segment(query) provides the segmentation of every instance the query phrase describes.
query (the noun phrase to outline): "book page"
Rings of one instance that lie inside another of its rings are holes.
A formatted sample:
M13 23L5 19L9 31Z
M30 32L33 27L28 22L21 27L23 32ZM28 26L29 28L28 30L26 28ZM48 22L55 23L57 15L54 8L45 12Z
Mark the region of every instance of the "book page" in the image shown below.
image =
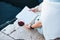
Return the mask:
M21 20L25 22L25 24L28 24L38 15L33 12L28 10L30 10L27 6L15 17L18 19L21 21Z

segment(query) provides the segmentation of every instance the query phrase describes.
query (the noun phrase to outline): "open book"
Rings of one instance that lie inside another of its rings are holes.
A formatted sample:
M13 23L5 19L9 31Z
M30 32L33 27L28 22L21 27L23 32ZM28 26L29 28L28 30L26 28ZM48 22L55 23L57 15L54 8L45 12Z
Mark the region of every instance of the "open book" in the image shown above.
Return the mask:
M38 15L31 11L28 10L30 10L26 5L23 10L16 16L17 19L24 22L26 24L28 24L38 16Z

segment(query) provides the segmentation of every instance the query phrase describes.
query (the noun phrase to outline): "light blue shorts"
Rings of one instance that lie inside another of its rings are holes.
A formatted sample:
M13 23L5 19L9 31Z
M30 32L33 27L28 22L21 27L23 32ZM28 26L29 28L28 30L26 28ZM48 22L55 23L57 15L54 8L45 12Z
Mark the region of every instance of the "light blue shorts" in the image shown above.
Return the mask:
M43 31L42 26L41 28L37 28L38 32L41 34L43 34ZM36 19L35 22L36 24L36 22L41 20L40 19L41 14L39 12L38 16L39 15Z
M43 34L43 29L41 28L37 28L38 32L41 34Z

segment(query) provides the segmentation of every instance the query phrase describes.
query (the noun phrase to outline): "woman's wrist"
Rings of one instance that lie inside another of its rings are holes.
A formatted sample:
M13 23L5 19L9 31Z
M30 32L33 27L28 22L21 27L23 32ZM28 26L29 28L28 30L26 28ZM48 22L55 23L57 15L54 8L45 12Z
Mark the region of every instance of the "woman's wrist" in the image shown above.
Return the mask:
M30 25L30 29L35 29L31 26L33 25Z

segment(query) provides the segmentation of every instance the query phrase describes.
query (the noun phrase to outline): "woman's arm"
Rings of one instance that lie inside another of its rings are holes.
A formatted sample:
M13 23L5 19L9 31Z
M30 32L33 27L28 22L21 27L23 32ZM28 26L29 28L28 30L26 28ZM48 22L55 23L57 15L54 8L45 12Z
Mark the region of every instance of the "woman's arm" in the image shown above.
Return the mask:
M28 29L31 29L32 26L32 28L37 28L42 27L42 23L39 21L34 24L32 25L31 26L30 28L30 25L27 24L27 25L24 26Z
M37 28L42 27L42 23L39 21L34 24L30 26L33 28Z

